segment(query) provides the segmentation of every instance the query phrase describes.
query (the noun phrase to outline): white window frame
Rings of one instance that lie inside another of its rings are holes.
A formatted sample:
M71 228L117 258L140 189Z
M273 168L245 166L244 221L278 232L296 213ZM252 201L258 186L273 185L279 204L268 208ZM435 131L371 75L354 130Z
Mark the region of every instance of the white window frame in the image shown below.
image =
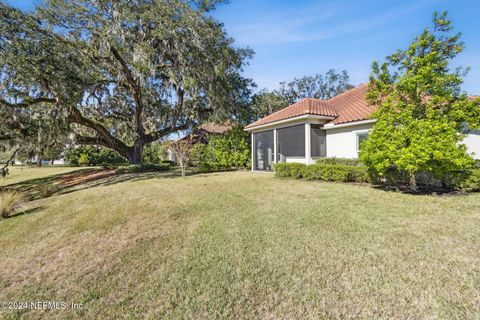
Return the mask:
M366 134L367 138L367 140L370 133L370 131L368 130L363 130L361 131L357 131L355 132L356 136L356 146L357 156L361 155L360 154L360 136L365 136Z

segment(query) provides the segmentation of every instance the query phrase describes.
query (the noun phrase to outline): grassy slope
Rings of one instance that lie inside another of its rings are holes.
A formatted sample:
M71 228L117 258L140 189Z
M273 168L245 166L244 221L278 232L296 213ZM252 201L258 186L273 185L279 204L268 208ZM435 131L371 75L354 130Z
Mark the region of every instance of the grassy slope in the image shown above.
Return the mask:
M360 186L324 183L278 180L267 174L235 172L192 176L184 180L159 174L83 189L30 203L31 213L0 221L0 301L70 301L86 304L83 311L29 311L23 314L26 318L48 317L61 319L82 316L89 318L215 318L330 318L334 317L377 318L471 318L480 317L480 195L431 197L391 193ZM7 316L17 316L23 313L3 312Z

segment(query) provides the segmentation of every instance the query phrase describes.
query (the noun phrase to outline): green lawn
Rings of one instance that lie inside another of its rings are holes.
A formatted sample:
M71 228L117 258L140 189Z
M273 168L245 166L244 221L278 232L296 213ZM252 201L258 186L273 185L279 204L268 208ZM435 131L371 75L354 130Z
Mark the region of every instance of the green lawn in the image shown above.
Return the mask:
M126 318L189 318L196 319L227 318L264 319L293 318L480 318L480 193L464 196L417 196L383 191L363 186L275 179L271 174L236 172L195 175L182 179L175 173L115 175L99 176L97 180L68 184L71 178L61 178L69 168L50 169L32 169L21 177L15 168L6 183L15 182L14 187L33 192L39 183L54 183L61 186L53 197L30 201L22 213L0 222L0 301L64 301L84 304L84 309L73 311L0 311L0 317L34 319L40 318L63 319L83 317L91 319ZM43 175L61 174L51 179L37 179ZM36 182L28 181L30 175Z

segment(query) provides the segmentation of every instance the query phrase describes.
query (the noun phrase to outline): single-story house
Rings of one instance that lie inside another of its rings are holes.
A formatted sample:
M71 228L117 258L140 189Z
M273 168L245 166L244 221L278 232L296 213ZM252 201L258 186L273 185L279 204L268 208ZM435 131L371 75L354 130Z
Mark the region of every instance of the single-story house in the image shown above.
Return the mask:
M192 145L199 143L208 143L207 136L213 134L225 134L229 130L233 128L232 124L227 122L222 124L217 124L213 122L209 122L202 125L191 134L186 135L175 141L187 140L188 139ZM175 154L171 148L167 148L167 160L171 161L176 162Z
M369 131L375 123L375 119L370 119L375 107L367 103L366 96L368 88L368 84L362 84L335 97L328 100L324 100L307 98L247 125L244 129L252 134L252 170L271 171L273 163L290 162L296 162L309 164L315 163L315 159L321 157L358 158L361 142L368 137ZM480 131L471 130L463 142L467 145L468 150L476 159L480 159Z

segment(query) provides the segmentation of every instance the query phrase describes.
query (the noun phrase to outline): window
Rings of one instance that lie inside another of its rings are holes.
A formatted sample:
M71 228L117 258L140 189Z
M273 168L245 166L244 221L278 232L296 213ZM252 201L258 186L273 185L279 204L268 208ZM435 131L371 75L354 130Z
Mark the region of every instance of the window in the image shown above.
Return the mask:
M325 130L322 129L322 125L316 124L311 124L311 157L326 157L326 134Z
M358 156L360 154L361 146L366 139L367 141L368 136L368 132L360 132L362 133L357 133L357 152Z
M277 144L278 162L285 162L287 157L305 157L305 125L301 125L293 126L285 128L277 129Z

